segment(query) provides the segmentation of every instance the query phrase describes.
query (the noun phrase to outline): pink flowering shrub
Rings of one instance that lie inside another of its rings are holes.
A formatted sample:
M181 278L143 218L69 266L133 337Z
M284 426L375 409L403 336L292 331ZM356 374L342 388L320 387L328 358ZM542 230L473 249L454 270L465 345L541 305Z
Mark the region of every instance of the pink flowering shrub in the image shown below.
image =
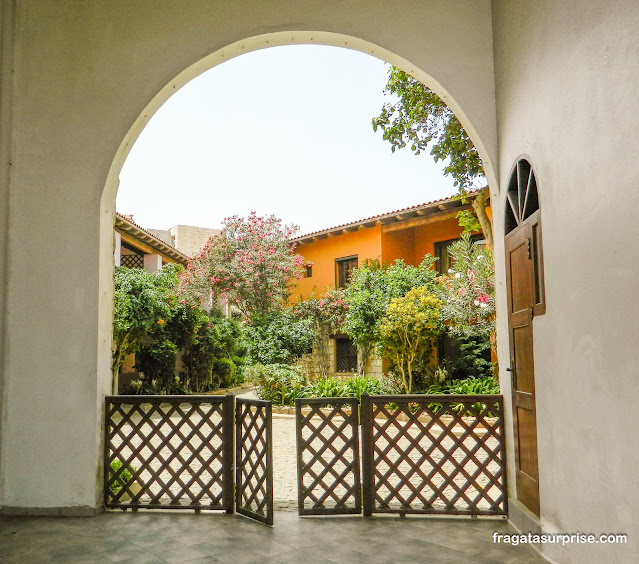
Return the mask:
M468 235L463 235L461 239L450 246L450 251L453 267L440 280L444 303L442 310L443 317L448 325L450 333L457 337L470 338L479 337L489 340L495 329L494 267L493 256L487 248L473 243Z
M253 212L246 219L236 216L225 218L222 232L211 238L205 247L191 260L181 278L179 292L186 301L205 303L211 292L215 300L222 298L238 308L248 320L253 315L264 315L278 308L287 297L290 283L301 276L304 258L295 252L296 244L291 241L298 229L296 226L283 226L280 219L273 216L262 217Z
M349 306L345 299L343 289L328 289L317 298L313 295L306 300L297 303L294 307L295 315L302 319L308 319L312 325L314 334L313 349L316 353L319 364L318 369L322 377L328 377L330 370L328 343L330 335L341 332L340 328L345 318Z

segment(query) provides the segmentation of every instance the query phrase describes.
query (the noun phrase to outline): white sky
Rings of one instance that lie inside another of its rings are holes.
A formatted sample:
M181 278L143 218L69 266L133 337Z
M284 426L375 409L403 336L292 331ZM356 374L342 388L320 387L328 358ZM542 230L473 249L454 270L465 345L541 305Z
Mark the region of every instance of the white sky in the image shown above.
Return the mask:
M429 155L414 156L408 148L391 154L390 145L371 129L371 121L387 98L383 94L389 65L368 55L340 48L316 46L288 46L267 49L243 55L214 68L194 79L169 99L153 117L136 142L122 169L117 204L119 213L134 214L134 220L143 227L164 229L180 224L219 228L223 218L231 215L274 214L286 223L299 225L302 234L452 195L456 191Z

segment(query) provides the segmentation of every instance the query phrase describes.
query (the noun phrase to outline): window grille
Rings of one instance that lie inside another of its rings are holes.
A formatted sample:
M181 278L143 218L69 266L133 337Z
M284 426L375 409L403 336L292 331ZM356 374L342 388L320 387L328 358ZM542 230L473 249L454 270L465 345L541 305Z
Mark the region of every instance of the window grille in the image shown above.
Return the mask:
M341 337L336 339L336 372L352 372L357 370L357 348L349 338Z
M133 255L122 255L120 260L121 266L129 268L137 268L144 269L144 259L143 255L137 255L131 254Z

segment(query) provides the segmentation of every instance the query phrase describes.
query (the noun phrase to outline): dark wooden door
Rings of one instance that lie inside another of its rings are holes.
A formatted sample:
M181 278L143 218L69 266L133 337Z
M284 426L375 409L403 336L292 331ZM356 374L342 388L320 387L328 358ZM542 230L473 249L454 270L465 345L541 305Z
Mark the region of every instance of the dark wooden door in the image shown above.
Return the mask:
M512 382L512 396L516 469L516 482L517 498L536 515L540 515L538 471L537 437L533 352L533 313L535 305L535 267L533 257L531 222L525 222L508 234L505 241L506 249L510 345L510 366Z

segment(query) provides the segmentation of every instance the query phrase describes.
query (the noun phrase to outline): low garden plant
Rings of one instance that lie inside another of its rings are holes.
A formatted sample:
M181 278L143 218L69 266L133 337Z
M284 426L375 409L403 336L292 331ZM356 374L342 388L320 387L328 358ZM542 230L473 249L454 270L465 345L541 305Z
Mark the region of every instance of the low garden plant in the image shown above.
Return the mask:
M245 374L246 380L253 383L256 387L256 393L262 399L271 401L276 405L284 406L287 405L293 405L296 397L302 397L307 383L307 379L303 371L300 367L283 364L273 364L269 365L253 364L245 369Z
M123 468L122 460L116 459L110 462L109 482L115 476L118 478L112 482L110 486L110 489L113 494L117 494L122 487L121 481L125 485L132 481L132 475L138 470L132 466L127 466Z
M495 377L491 376L486 378L470 378L443 383L433 384L426 389L426 394L449 394L453 395L460 394L500 394L499 383Z

